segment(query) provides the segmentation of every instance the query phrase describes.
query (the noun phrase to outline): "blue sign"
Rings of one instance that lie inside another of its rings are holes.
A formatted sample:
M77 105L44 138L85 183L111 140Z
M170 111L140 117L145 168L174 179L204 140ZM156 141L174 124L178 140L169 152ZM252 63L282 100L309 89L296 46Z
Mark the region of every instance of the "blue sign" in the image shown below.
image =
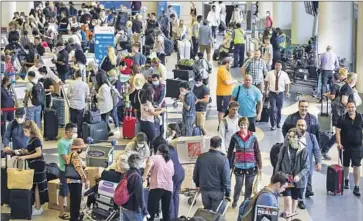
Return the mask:
M169 4L171 5L173 10L176 12L178 19L180 19L181 13L181 6L178 4Z
M97 26L95 29L95 59L97 64L101 64L101 63L105 56L106 57L108 49L109 46L113 46L114 44L114 28L112 27L101 27Z
M118 10L120 10L121 6L122 5L129 9L131 8L131 1L101 1L101 3L104 7L106 9L113 9L111 8Z
M158 18L164 14L162 12L167 10L167 1L158 1L157 6L157 18Z

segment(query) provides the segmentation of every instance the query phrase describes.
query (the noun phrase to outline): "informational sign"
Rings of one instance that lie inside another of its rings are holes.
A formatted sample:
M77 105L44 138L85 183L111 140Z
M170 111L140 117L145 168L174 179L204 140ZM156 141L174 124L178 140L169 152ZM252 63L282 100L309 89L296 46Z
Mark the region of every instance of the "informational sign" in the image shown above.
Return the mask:
M129 9L131 8L131 1L104 1L100 2L102 3L105 9L113 9L120 10L121 6L122 5Z
M205 152L209 151L210 136L202 136L198 137L194 136L196 137L181 137L177 139L175 144L170 144L176 147L178 154L180 163L183 164L195 163L199 155Z
M162 12L167 10L167 1L158 1L157 6L157 17L158 19L161 15L162 16L163 13Z
M95 60L97 64L100 64L105 56L107 55L107 51L108 46L113 46L114 44L114 27L102 27L96 26L95 29Z
M255 212L255 217L254 221L278 221L279 219L279 208L277 207L272 207L260 205L256 205Z

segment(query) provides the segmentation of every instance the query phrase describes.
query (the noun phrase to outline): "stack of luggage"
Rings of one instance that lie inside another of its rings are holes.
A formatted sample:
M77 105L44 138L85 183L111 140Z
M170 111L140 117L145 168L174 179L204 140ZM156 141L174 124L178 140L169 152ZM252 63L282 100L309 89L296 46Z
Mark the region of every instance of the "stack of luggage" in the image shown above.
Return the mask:
M166 82L166 97L168 97L178 99L179 97L179 86L181 82L188 82L189 84L190 89L191 91L194 87L195 82L194 81L195 73L193 65L195 64L195 61L191 59L181 59L176 66L176 69L173 70L174 74L174 79L167 79Z
M88 137L92 138L96 141L108 140L108 127L106 122L102 121L100 111L93 102L89 105L89 109L85 111L84 116L84 121L82 127L82 137L84 141L84 142L88 142Z

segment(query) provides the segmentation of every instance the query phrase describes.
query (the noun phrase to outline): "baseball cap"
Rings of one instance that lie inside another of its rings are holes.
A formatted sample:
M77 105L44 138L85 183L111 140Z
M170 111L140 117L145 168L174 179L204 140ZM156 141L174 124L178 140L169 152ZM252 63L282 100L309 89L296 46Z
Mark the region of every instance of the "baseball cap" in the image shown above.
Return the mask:
M24 108L17 108L15 112L15 117L18 118L23 117L25 113L25 112Z

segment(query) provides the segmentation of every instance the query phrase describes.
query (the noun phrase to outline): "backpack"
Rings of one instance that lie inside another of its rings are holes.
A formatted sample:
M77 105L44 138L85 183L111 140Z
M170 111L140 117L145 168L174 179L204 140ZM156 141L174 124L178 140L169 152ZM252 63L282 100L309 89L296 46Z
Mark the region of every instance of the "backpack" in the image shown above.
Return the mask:
M270 158L271 164L273 167L274 168L276 167L278 159L278 156L283 145L283 143L275 143L272 147L270 151Z
M116 107L117 106L119 102L122 98L118 90L112 85L110 85L111 89L111 95L113 103L113 107Z
M251 198L245 199L240 206L239 209L237 221L253 221L254 219L255 214L254 209L255 211L256 202L259 196L264 193L271 193L271 191L264 188L259 193L255 195Z
M203 136L203 132L201 128L202 127L196 126L193 128L192 135L193 136Z
M45 100L45 91L42 83L38 81L36 84L34 82L30 82L34 85L33 86L31 93L31 103L35 106L43 105Z
M125 205L128 202L130 198L130 194L128 191L127 184L128 186L128 177L133 175L135 174L131 174L127 176L125 176L123 177L120 182L117 186L114 193L114 201L116 205L121 206Z
M228 126L227 119L225 118L223 118L222 121L225 127L225 133L228 133ZM218 132L219 130L220 126L219 128L218 126Z
M166 55L166 56L170 56L172 53L174 49L174 43L172 39L166 38L164 35L164 51Z

